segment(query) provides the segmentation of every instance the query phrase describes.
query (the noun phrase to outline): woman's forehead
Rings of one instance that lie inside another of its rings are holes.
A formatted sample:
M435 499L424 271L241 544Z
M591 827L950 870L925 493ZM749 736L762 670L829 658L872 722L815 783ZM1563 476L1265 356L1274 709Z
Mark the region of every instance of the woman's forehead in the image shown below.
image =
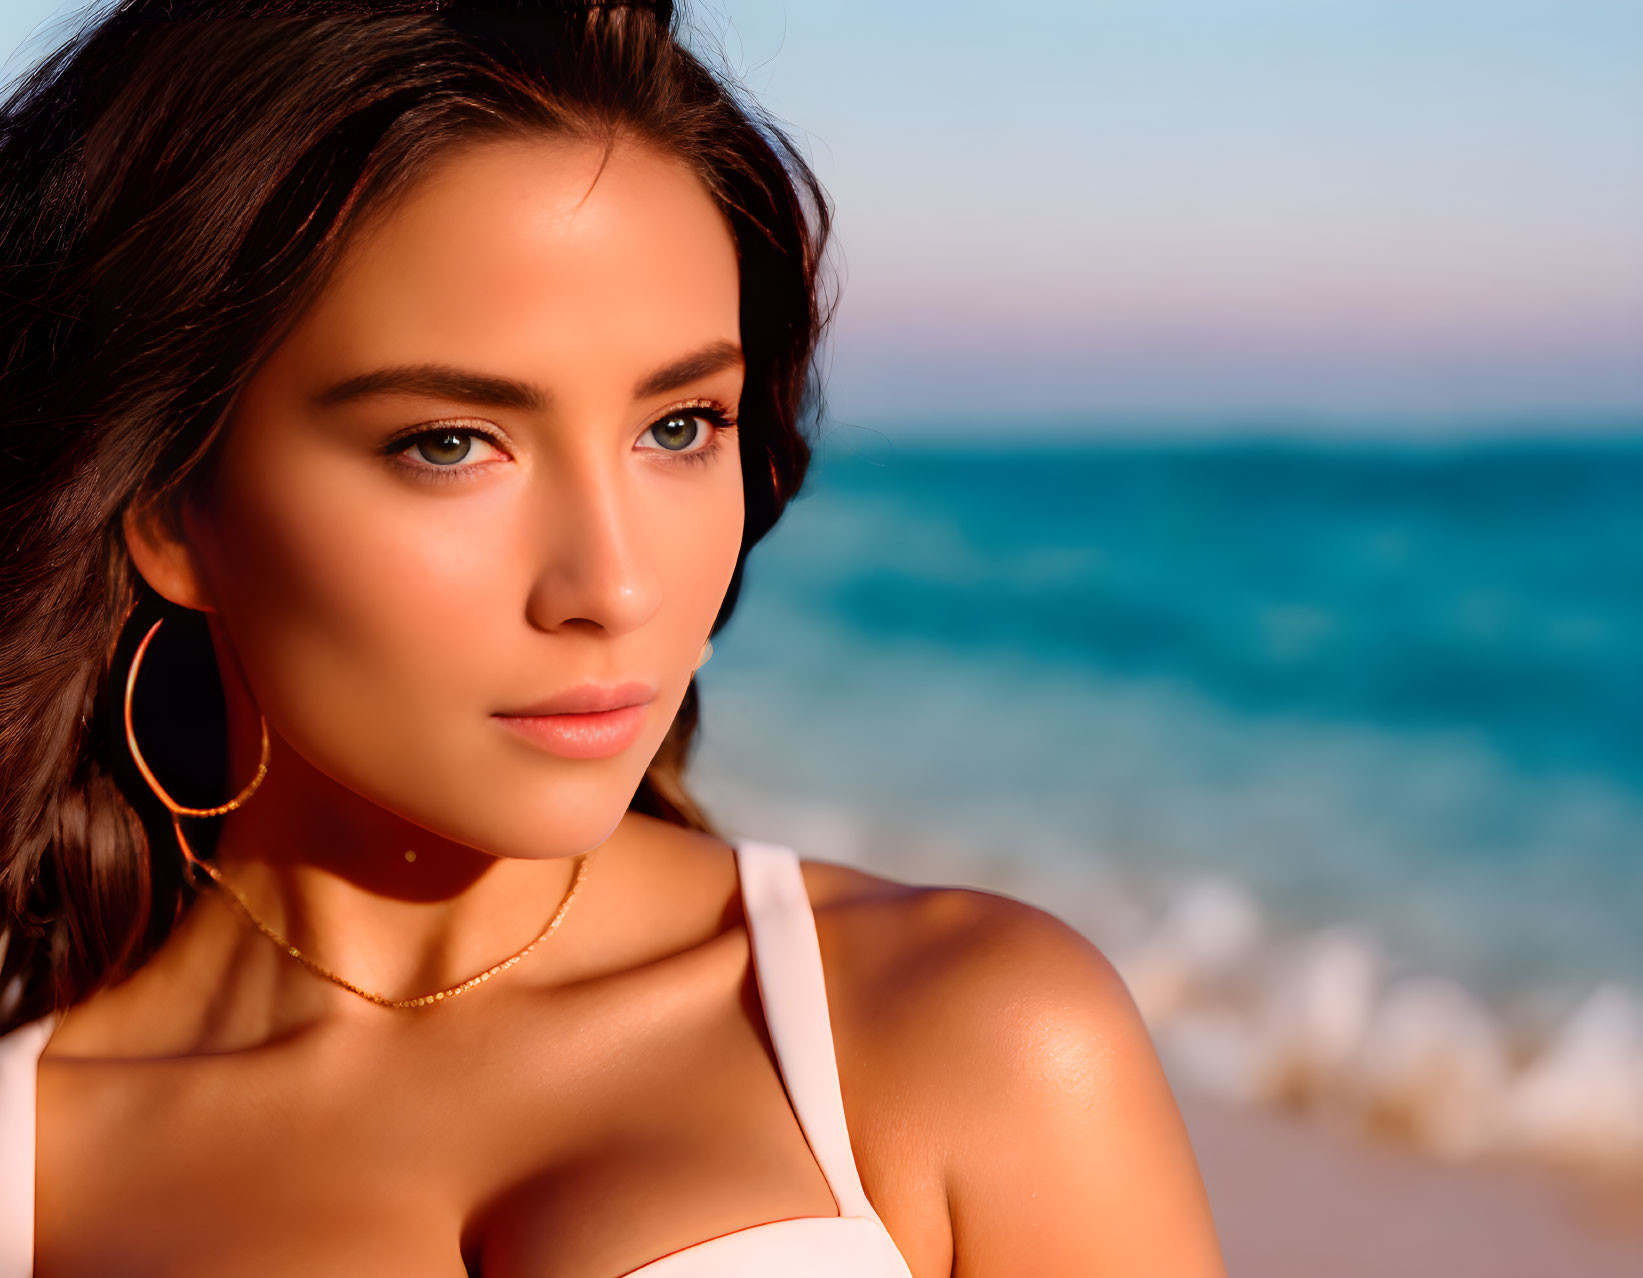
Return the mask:
M582 372L639 373L713 343L739 341L740 294L736 251L727 220L699 178L684 165L647 147L621 141L610 146L553 138L479 144L449 156L352 246L326 288L291 336L289 356L334 366L413 362L526 364L565 378Z

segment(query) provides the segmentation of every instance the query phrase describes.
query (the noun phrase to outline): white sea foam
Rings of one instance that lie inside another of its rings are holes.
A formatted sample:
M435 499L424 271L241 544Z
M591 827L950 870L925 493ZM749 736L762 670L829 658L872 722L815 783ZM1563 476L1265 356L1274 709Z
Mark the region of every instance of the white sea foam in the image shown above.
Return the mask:
M1452 978L1416 975L1396 983L1380 1001L1355 1068L1359 1099L1370 1119L1403 1134L1434 1155L1454 1161L1488 1152L1500 1142L1509 1065L1504 1037L1493 1015L1468 991Z
M1260 940L1261 916L1253 897L1233 881L1217 877L1198 880L1170 905L1157 925L1140 942L1113 954L1141 1011L1151 1022L1166 1018L1182 1007L1195 992L1239 973Z
M1190 894L1167 906L1147 945L1118 965L1131 982L1173 1080L1184 1086L1238 1101L1334 1110L1357 1119L1363 1127L1405 1139L1433 1156L1452 1161L1488 1156L1512 1157L1595 1171L1643 1173L1643 1010L1633 994L1615 982L1601 984L1549 1039L1529 1044L1516 1061L1502 1015L1456 981L1443 975L1408 975L1382 988L1376 944L1357 927L1334 927L1296 941L1270 937L1259 965L1265 983L1254 997L1229 997L1228 972L1205 969L1196 943L1170 953L1160 948L1192 911ZM1252 957L1240 950L1235 963L1248 970Z
M1116 962L1135 990L1166 1064L1179 1084L1243 1102L1330 1109L1354 1117L1365 1128L1401 1137L1435 1157L1455 1161L1486 1156L1512 1157L1595 1171L1643 1173L1643 1009L1635 995L1616 982L1602 983L1550 1037L1513 1051L1503 1016L1455 980L1435 973L1405 976L1382 987L1378 945L1357 926L1336 926L1296 940L1266 935L1264 954L1200 938L1166 949L1188 918L1203 918L1212 938L1223 921L1202 907L1204 888L1199 884L1165 907L1145 946ZM1255 968L1263 975L1254 995L1229 976ZM1203 961L1209 952L1226 954L1230 967L1218 968Z
M1527 1069L1514 1080L1506 1104L1504 1139L1518 1148L1558 1162L1630 1165L1643 1162L1643 1024L1635 998L1618 984L1606 983L1592 993Z

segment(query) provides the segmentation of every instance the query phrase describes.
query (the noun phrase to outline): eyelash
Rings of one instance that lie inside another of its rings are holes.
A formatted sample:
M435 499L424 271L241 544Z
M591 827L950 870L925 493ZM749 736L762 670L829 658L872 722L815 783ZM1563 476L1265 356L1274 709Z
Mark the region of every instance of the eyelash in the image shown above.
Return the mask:
M453 436L467 436L482 439L500 451L506 451L501 439L493 432L476 427L453 425L415 430L392 438L383 447L384 454L394 457L400 466L436 483L464 480L473 468L459 463L448 467L402 461L404 454L419 441ZM661 448L644 450L673 455L673 464L701 465L708 461L724 447L726 433L736 431L736 421L733 414L716 402L703 400L674 406L655 417L645 428L641 435L673 417L687 414L706 421L712 426L712 436L704 446L686 452Z
M664 449L648 450L671 454L677 464L703 465L726 445L725 435L736 430L735 415L711 399L686 402L669 409L652 420L641 434L645 433L672 417L687 415L707 421L712 427L711 438L700 448L686 452Z

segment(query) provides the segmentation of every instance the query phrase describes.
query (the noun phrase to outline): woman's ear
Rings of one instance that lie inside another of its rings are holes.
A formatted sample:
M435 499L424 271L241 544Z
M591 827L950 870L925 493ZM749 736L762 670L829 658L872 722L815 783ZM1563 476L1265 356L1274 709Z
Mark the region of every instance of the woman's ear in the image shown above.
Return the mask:
M122 519L124 538L134 565L147 584L166 600L183 607L204 612L215 612L196 559L180 528L180 517L173 518L156 503L140 504L133 502L127 506Z

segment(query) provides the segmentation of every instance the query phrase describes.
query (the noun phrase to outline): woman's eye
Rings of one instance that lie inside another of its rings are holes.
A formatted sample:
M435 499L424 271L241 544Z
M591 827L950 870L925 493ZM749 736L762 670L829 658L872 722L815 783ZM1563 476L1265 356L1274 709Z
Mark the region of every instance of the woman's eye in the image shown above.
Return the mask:
M455 469L463 463L486 460L485 450L498 451L486 436L476 431L456 428L442 428L417 434L401 440L392 450L416 469Z
M705 414L693 411L678 411L667 415L648 427L645 434L655 439L660 450L680 453L700 451L709 442L717 425Z

